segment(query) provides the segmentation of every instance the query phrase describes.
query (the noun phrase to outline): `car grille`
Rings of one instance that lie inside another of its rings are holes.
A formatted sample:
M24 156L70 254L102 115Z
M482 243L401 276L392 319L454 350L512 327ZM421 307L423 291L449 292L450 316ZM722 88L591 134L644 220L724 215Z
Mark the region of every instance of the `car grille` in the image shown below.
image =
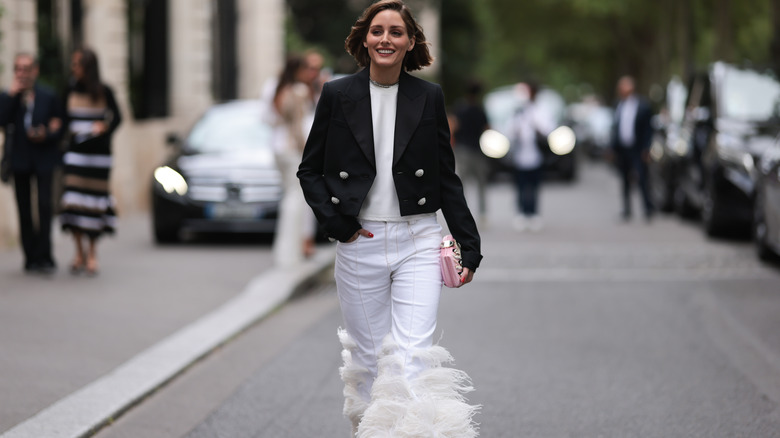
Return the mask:
M247 203L278 202L282 194L280 178L261 178L243 179L239 181L231 181L226 179L210 178L190 178L189 187L188 195L193 200L203 202L224 202L232 199Z

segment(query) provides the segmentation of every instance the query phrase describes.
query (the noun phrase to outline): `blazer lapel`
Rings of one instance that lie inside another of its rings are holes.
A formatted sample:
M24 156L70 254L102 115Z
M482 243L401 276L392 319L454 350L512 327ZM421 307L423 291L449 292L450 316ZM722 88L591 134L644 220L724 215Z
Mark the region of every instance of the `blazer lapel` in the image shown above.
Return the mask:
M368 87L368 69L364 69L356 74L353 80L340 96L343 111L347 122L356 140L364 154L372 166L376 167L374 148L373 130L370 95Z
M400 78L397 104L394 143L394 147L393 166L397 163L405 151L421 119L425 104L426 96L422 89L413 81L411 76L406 72L402 72Z

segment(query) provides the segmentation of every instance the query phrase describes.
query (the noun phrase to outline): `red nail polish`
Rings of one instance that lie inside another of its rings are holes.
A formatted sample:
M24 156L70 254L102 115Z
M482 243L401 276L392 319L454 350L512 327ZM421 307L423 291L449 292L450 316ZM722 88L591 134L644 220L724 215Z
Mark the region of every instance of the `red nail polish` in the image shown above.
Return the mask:
M373 237L375 236L371 233L369 233L369 237Z

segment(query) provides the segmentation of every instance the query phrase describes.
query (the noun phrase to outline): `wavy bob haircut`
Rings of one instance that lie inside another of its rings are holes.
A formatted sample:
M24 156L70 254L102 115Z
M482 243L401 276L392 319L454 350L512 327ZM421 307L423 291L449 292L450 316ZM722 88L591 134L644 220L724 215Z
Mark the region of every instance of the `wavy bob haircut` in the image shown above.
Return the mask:
M406 71L418 70L430 65L433 61L428 48L428 44L421 26L415 21L409 8L400 0L380 0L367 8L353 26L349 35L345 41L346 51L354 57L360 67L368 67L371 61L368 50L363 44L366 39L371 22L378 13L387 10L393 10L400 14L405 24L407 33L415 42L413 49L405 55L403 66Z

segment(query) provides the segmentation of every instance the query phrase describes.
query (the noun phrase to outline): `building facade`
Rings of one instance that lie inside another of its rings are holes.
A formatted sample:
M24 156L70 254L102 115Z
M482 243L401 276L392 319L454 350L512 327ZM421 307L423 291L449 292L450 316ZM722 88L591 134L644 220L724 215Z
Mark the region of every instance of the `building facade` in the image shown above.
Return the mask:
M165 140L168 133L183 133L207 107L217 101L259 97L264 82L278 73L284 58L284 0L0 0L2 11L0 18L0 87L6 88L11 82L13 58L17 52L37 53L43 67L55 64L66 70L71 50L81 46L90 47L97 53L103 81L112 86L123 114L123 123L115 134L113 148L112 192L117 199L120 215L147 209L152 171L167 155ZM18 225L12 187L3 184L0 188L0 247L16 245Z

